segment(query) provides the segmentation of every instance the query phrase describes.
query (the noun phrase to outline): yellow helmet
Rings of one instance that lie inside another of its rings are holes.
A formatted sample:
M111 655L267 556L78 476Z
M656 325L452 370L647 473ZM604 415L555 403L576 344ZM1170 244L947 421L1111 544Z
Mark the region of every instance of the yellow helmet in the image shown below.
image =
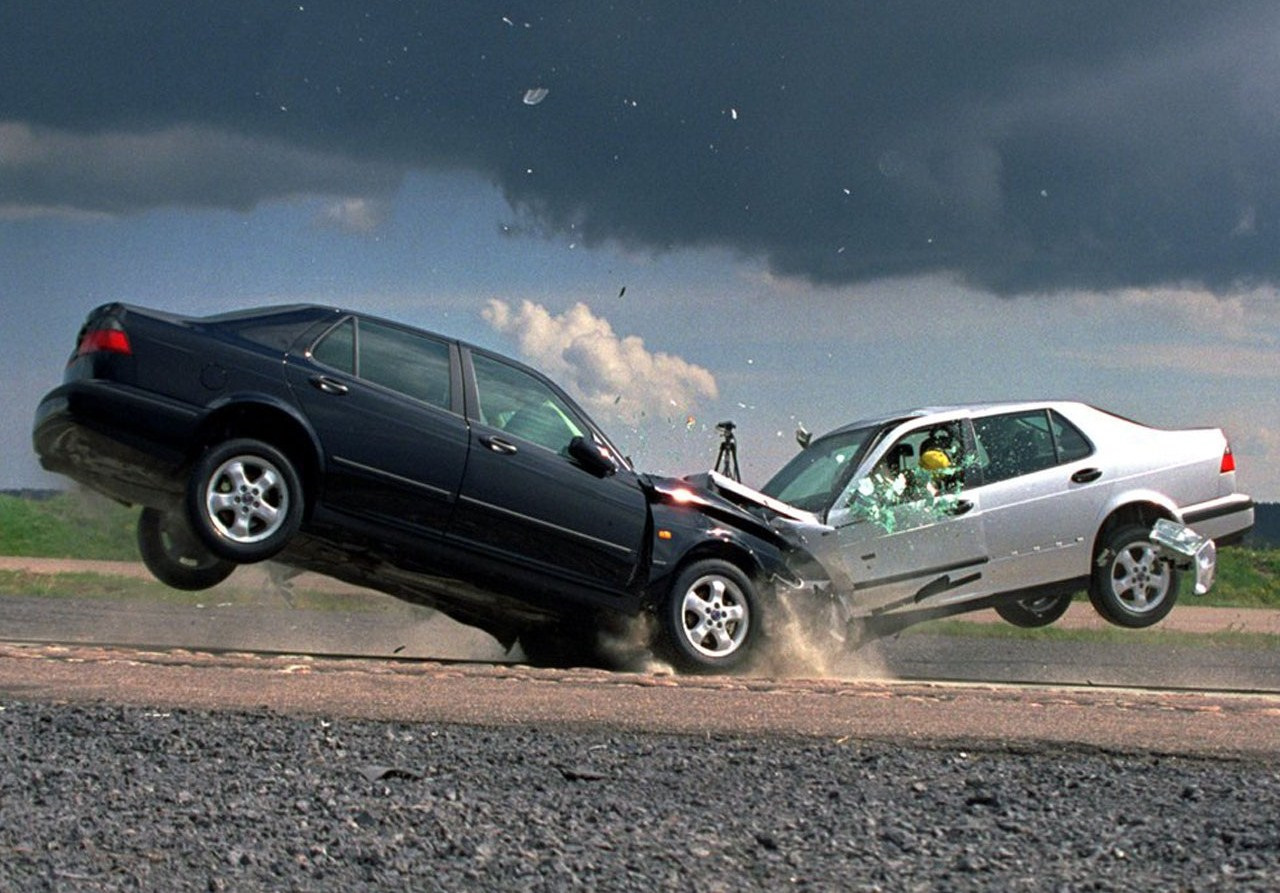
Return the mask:
M951 467L951 462L947 455L941 450L937 449L930 449L922 452L919 462L920 467L929 471L938 471Z

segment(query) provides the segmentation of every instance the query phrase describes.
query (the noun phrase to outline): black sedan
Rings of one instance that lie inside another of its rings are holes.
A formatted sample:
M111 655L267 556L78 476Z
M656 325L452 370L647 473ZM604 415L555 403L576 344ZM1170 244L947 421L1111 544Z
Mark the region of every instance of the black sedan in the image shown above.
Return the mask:
M812 590L789 569L790 546L764 519L704 488L638 473L593 421L555 384L531 368L466 343L356 312L298 304L195 319L117 303L94 309L79 333L61 385L41 400L32 437L43 466L125 503L142 505L137 534L143 558L159 580L183 589L202 589L224 580L238 564L274 559L296 569L316 571L438 609L543 662L595 660L600 632L623 630L631 617L653 616L658 651L686 670L727 670L745 661L763 638L764 615L779 588Z

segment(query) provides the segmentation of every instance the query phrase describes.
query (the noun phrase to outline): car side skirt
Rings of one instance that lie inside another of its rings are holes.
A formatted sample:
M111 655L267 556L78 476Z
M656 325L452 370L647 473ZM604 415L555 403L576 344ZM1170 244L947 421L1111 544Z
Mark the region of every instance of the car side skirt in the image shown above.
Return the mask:
M877 637L892 635L914 625L931 620L935 620L995 607L1001 604L1058 595L1068 595L1084 591L1089 583L1089 577L1081 577L1023 589L994 594L960 602L928 606L877 614L859 619L866 636Z

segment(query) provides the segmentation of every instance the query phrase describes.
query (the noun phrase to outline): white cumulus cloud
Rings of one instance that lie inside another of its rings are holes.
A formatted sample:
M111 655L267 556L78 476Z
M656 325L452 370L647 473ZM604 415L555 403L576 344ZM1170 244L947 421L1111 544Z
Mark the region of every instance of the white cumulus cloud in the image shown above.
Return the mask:
M557 316L541 305L525 300L516 309L506 302L494 298L482 311L483 318L498 332L516 338L521 353L592 408L610 410L633 419L645 414L666 414L693 409L701 400L718 397L716 380L710 371L674 355L650 351L639 336L618 336L606 319L596 316L585 303L579 303Z

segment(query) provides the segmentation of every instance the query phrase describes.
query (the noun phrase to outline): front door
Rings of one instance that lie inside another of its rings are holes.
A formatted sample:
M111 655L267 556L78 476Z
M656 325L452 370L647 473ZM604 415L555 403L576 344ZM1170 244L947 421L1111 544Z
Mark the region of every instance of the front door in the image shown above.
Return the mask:
M832 528L819 556L836 577L835 583L849 592L859 614L932 607L973 598L987 589L987 558L983 530L983 513L977 493L966 489L964 474L966 450L962 422L906 430L871 454L829 511L827 521Z
M634 473L627 469L601 478L576 463L568 454L569 443L576 435L592 439L592 429L579 410L549 384L523 368L475 351L470 353L478 400L471 416L471 448L458 506L449 535L513 567L513 572L560 579L617 594L631 584L640 561L647 522L647 500Z

